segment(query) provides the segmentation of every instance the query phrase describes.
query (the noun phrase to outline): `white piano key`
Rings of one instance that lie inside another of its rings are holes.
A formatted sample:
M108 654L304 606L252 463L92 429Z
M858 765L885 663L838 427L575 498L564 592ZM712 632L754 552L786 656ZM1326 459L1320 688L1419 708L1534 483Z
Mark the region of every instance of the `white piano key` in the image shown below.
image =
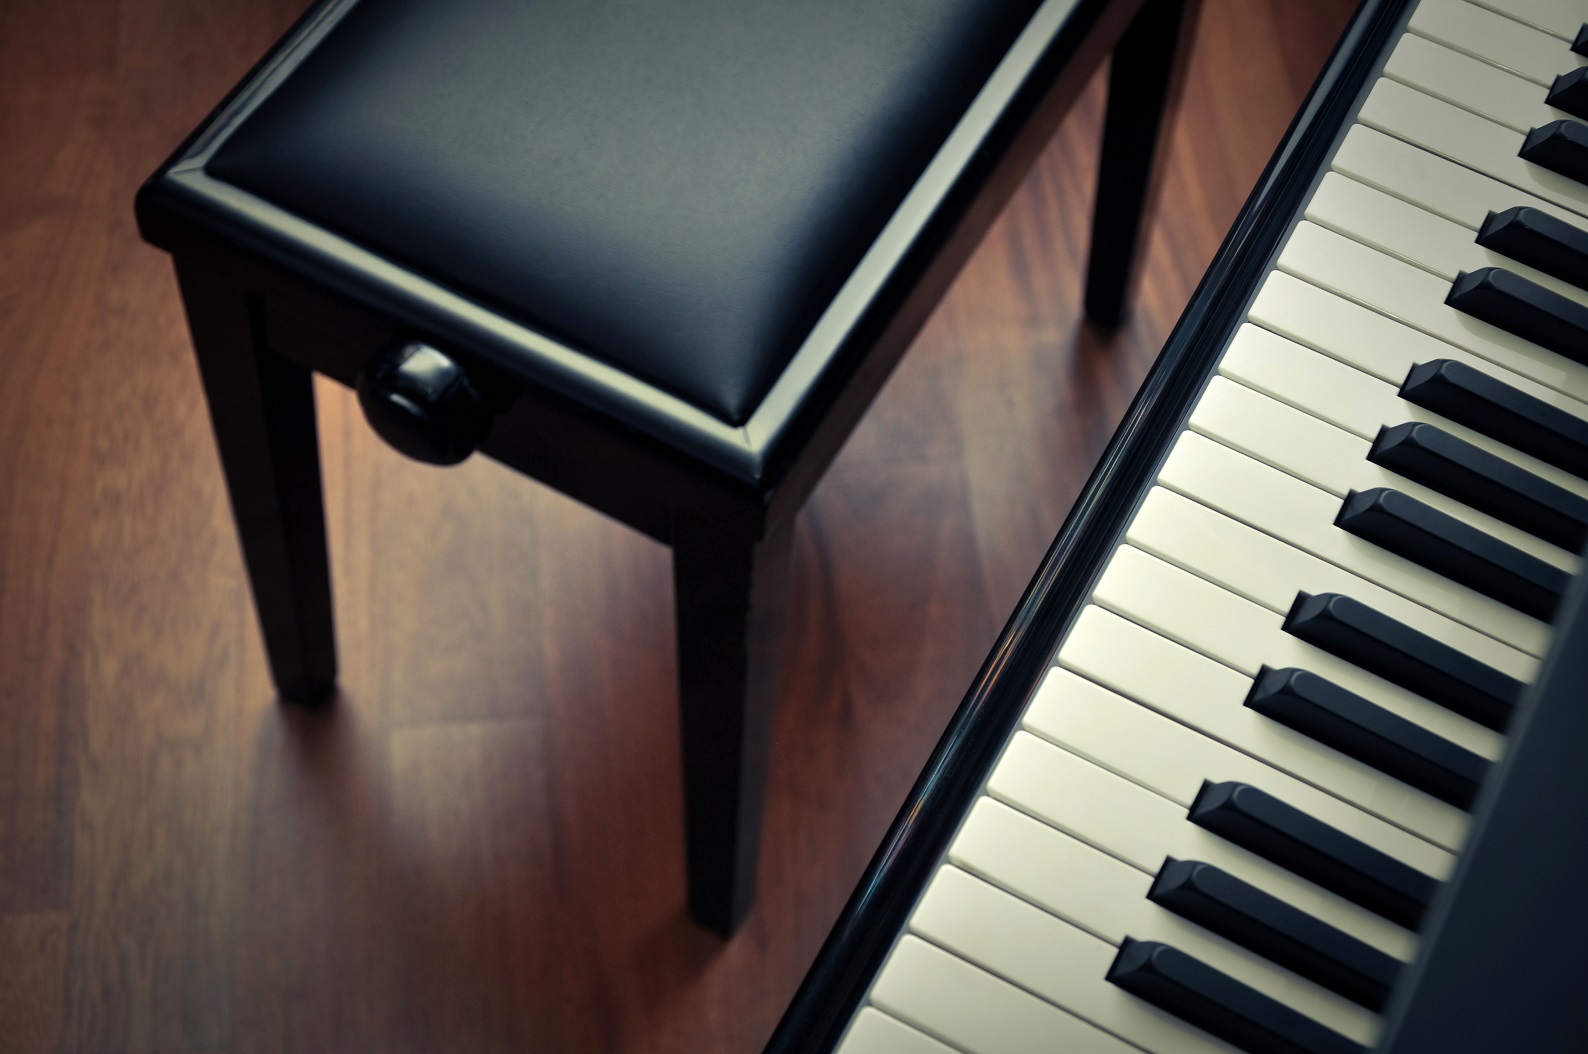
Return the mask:
M1580 0L1474 0L1480 5L1548 33L1568 43L1573 40L1588 14L1584 12Z
M1279 269L1405 323L1450 344L1462 347L1507 369L1550 386L1578 400L1588 399L1588 368L1444 304L1451 282L1305 220L1294 230L1279 258Z
M1343 175L1328 172L1306 208L1307 219L1351 239L1391 255L1451 282L1462 272L1489 266L1503 267L1569 299L1588 305L1588 291L1477 244L1473 231ZM1578 226L1588 226L1579 219Z
M1283 616L1127 544L1117 549L1093 592L1092 602L1253 678L1262 667L1307 669L1399 716L1490 760L1501 757L1504 736L1284 632Z
M1243 324L1220 360L1219 373L1368 440L1374 439L1381 428L1411 422L1428 423L1570 491L1588 498L1588 480L1524 453L1400 397L1398 387L1248 322Z
M1271 535L1536 656L1545 654L1550 629L1543 623L1337 528L1332 523L1341 503L1333 495L1189 431L1180 437L1160 472L1157 482Z
M1547 92L1534 83L1482 61L1415 35L1405 35L1398 43L1386 63L1383 73L1387 76L1510 128L1524 137L1531 129L1572 116L1545 104Z
M881 1010L970 1054L1051 1054L1056 1050L1086 1054L1136 1054L1136 1049L1068 1013L918 938L906 934L896 945L874 983L869 998Z
M1156 1054L1227 1050L1226 1045L1161 1012L1150 1013L1138 1000L1109 998L1103 991L1107 970L1124 936L1169 944L1240 982L1358 1042L1371 1045L1378 1037L1378 1016L1176 916L1145 899L1145 891L1127 907L1134 908L1128 932L1115 941L1104 940L955 867L943 867L934 877L910 920L911 931Z
M965 873L944 866L936 873L911 921L912 932L1075 1015L1154 1054L1172 1054L1177 1051L1224 1052L1232 1048L1106 982L1106 973L1118 949L1034 908L1002 910L997 897L976 897L955 879ZM1052 943L1045 949L1031 942L1034 935ZM983 918L968 917L971 912L986 912ZM991 938L1004 938L1001 946Z
M1354 465L1364 461L1371 445L1358 436L1299 411L1224 376L1212 377L1188 420L1192 429L1343 498L1354 485ZM1252 414L1250 420L1239 419L1245 414Z
M1345 499L1349 492L1387 486L1406 494L1501 541L1574 575L1581 570L1581 561L1575 554L1366 460L1372 443L1220 375L1213 377L1190 418L1191 426L1198 432Z
M1121 897L1145 898L1154 877L988 796L977 802L950 851L949 858L955 864L1038 905L1114 945L1129 932L1132 916ZM1294 881L1263 890L1406 963L1416 951L1416 935L1329 892L1293 876ZM1241 879L1261 889L1267 876L1260 874ZM1303 886L1300 904L1287 899Z
M1392 954L1415 945L1416 935L1188 820L1188 809L1049 742L1025 732L1018 732L1008 745L988 785L983 812L1001 808L1041 822L1037 828L1027 827L1038 862L1060 859L1054 843L1040 836L1045 826L1081 842L1148 876L1156 875L1167 857L1210 863L1295 906L1382 944ZM960 859L973 866L998 864L1002 850L974 835L963 844ZM1050 879L1031 879L1038 900L1063 900L1063 890L1048 883L1065 879L1061 870ZM1011 875L1037 872L1009 859L998 866ZM1454 865L1449 854L1443 854L1441 878L1446 878ZM1278 785L1271 779L1254 785L1272 790Z
M1057 666L1048 672L1021 723L1024 729L1123 778L1189 809L1204 780L1211 782L1239 781L1258 787L1370 845L1429 874L1446 877L1454 866L1454 856L1448 851L1251 756L1159 714L1066 669ZM1266 876L1254 873L1242 877L1396 957L1409 960L1416 945L1414 933L1308 882L1300 893L1269 888Z
M1126 540L1133 545L1282 615L1288 612L1298 592L1345 594L1526 683L1537 677L1538 659L1406 598L1164 487L1153 487L1128 528Z
M993 798L979 797L949 850L948 859L952 864L1025 898L1097 938L1117 946L1127 934L1134 916L1133 901L1146 899L1154 876L1045 824Z
M1305 208L1305 219L1451 281L1456 271L1473 268L1452 262L1477 255L1483 260L1475 266L1504 265L1481 255L1489 252L1476 244L1474 231L1333 170L1325 174Z
M987 793L1149 874L1155 873L1166 856L1211 861L1209 853L1224 859L1247 852L1187 821L1187 809L1028 734L1019 732L1012 738L989 779Z
M857 1015L837 1048L837 1054L955 1054L954 1049L895 1019L871 1007L866 1007Z
M1379 79L1360 109L1358 121L1439 154L1581 214L1588 212L1588 186L1522 159L1518 154L1525 137L1513 130L1389 78Z
M1059 654L1059 664L1141 704L1268 763L1452 851L1459 850L1470 824L1467 816L1451 806L1244 707L1253 679L1100 607L1091 604L1080 614Z
M1464 0L1420 0L1407 27L1411 31L1509 70L1545 87L1550 86L1557 75L1588 63L1588 57L1580 56L1563 46L1559 38Z
M1219 374L1301 409L1361 437L1372 439L1385 419L1420 408L1400 398L1396 387L1351 365L1315 351L1250 322L1242 324L1219 359Z
M1489 212L1502 212L1517 205L1535 208L1579 227L1588 227L1584 216L1372 128L1357 123L1347 132L1330 164L1332 169L1477 232Z
M1588 419L1588 404L1472 353L1428 335L1303 280L1276 270L1267 277L1248 313L1249 320L1273 332L1350 365L1398 387L1415 364L1447 358L1467 364L1523 392L1584 419Z

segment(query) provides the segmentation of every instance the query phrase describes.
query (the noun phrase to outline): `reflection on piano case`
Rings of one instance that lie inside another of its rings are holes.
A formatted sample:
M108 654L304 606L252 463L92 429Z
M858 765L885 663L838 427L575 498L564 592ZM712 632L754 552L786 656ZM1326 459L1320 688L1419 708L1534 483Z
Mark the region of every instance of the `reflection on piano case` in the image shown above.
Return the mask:
M1588 527L1588 8L1579 0L1370 0L1361 7L1254 192L770 1043L768 1054L1020 1054L1028 1051L1271 1052L1588 1051L1583 874L1588 864L1588 587L1581 574Z

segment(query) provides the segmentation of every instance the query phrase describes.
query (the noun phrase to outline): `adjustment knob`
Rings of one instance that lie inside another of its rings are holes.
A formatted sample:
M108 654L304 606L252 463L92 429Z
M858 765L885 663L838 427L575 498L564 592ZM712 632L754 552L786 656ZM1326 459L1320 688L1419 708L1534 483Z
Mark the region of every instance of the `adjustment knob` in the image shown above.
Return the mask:
M377 354L361 368L356 385L360 403L372 428L395 449L419 461L440 465L458 464L470 455L489 432L493 416L485 401L460 365L433 347L417 342L409 342Z

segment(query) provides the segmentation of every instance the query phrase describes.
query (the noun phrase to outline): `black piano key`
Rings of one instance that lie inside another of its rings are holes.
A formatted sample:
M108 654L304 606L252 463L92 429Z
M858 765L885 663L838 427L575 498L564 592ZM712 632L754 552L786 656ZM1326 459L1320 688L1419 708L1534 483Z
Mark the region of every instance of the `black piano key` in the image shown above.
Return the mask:
M1581 119L1588 119L1588 67L1580 67L1556 78L1546 99L1547 104Z
M1526 206L1517 206L1499 213L1489 213L1478 234L1477 243L1522 263L1588 290L1588 232L1538 209ZM1588 74L1588 66L1577 71Z
M1408 423L1380 430L1370 451L1369 460L1575 553L1588 541L1588 499L1428 423Z
M1405 927L1417 928L1438 885L1437 880L1250 785L1237 782L1204 783L1190 807L1189 820Z
M1571 46L1571 51L1579 55L1588 56L1588 23L1584 23L1578 32Z
M1372 1010L1381 1012L1404 965L1393 957L1266 892L1207 863L1168 858L1147 895L1155 903Z
M1107 981L1250 1054L1366 1054L1365 1047L1171 946L1151 941L1139 941L1126 937L1106 975Z
M1399 391L1404 399L1588 480L1588 421L1519 390L1475 368L1454 360L1440 359L1414 365Z
M1504 730L1526 687L1523 682L1350 597L1332 593L1310 595L1304 592L1299 593L1285 620L1284 629L1300 639L1499 732Z
M1588 124L1563 118L1534 129L1529 132L1519 153L1523 159L1579 182L1588 183Z
M1469 810L1491 766L1487 759L1307 670L1270 668L1262 667L1245 702L1247 707L1450 804Z
M1335 522L1342 529L1541 620L1549 621L1571 579L1569 573L1409 496L1385 487L1349 493Z
M1503 268L1485 267L1472 272L1460 272L1444 302L1451 307L1578 362L1588 363L1588 307Z

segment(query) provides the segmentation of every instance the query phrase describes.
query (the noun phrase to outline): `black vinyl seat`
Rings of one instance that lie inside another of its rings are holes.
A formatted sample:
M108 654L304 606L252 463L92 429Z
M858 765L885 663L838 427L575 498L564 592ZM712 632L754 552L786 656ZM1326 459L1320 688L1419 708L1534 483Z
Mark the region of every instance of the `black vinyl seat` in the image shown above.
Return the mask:
M1037 0L919 0L898 4L772 4L725 0L619 5L574 1L390 0L356 7L208 162L207 172L402 263L634 376L650 381L731 424L742 423L1037 7Z
M790 528L794 513L1091 70L1116 46L1087 306L1095 318L1116 320L1127 292L1163 124L1193 22L1181 0L830 0L780 4L734 0L323 0L139 192L143 235L173 254L277 687L288 700L317 701L334 687L335 661L310 371L355 385L373 426L403 452L448 464L478 449L668 543L674 550L691 912L709 927L731 933L751 903Z

